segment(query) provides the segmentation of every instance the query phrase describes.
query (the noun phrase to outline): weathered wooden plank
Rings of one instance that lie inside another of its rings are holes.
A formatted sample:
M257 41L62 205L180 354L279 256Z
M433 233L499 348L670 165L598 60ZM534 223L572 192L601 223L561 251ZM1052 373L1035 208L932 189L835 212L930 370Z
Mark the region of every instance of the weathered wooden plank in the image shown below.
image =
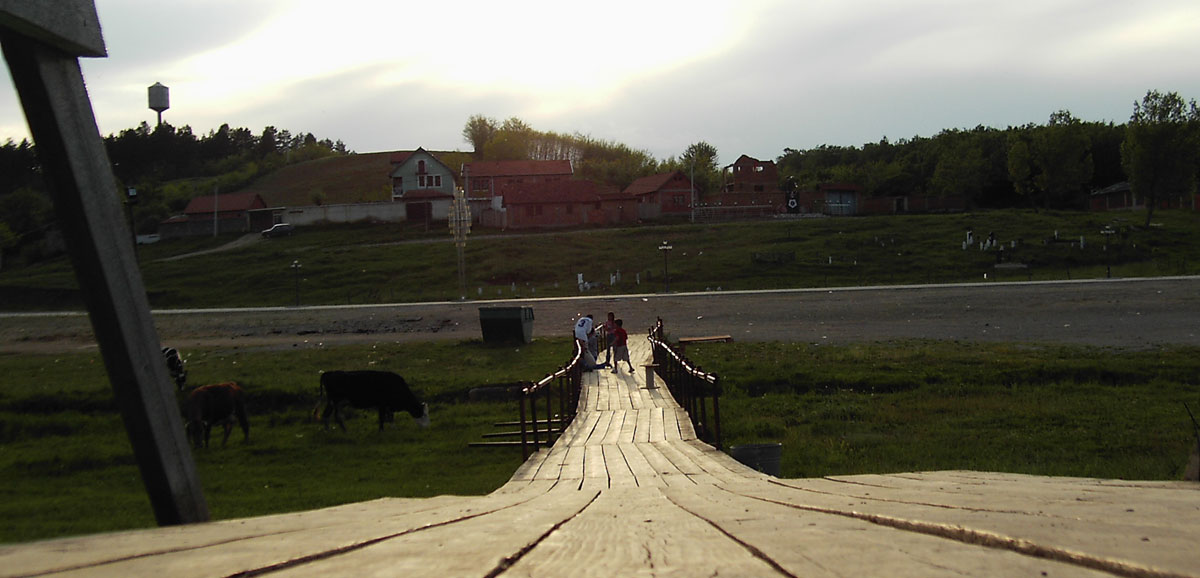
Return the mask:
M609 487L614 488L634 488L638 486L637 481L633 473L622 452L615 443L614 444L601 446L603 453L606 468L609 478Z
M3 50L29 124L73 267L139 469L158 523L163 525L205 521L210 517L183 428L174 389L167 375L128 228L120 206L109 159L100 136L77 59L37 41L8 31L2 34ZM71 13L67 6L82 7L82 3L44 7L50 18ZM45 20L33 14L44 8L20 8L10 5L32 22ZM47 33L66 38L72 33L53 28Z
M624 423L627 419L631 420L635 418L632 414L632 410L619 410L611 412L611 416L604 435L599 442L602 444L615 444L619 442L624 428Z
M537 547L545 535L576 516L596 498L595 494L570 490L552 491L542 499L459 522L422 529L339 554L280 569L271 576L330 576L343 575L366 576L482 576L498 573L515 560L519 560L527 549Z
M684 452L693 455L702 456L703 462L711 473L717 473L719 477L734 480L738 480L742 478L761 479L776 479L772 477L752 469L739 462L731 456L697 439L690 439L679 445Z
M550 453L550 449L542 448L531 455L522 463L510 478L510 481L528 481L533 479L539 469Z
M651 413L653 408L648 408L637 412L636 417L634 441L640 443L648 443L651 439Z
M752 545L765 558L794 576L834 576L879 575L884 568L888 576L993 576L998 574L1037 576L1101 576L1106 574L1073 565L980 546L951 541L939 537L875 525L867 521L787 508L774 504L744 498L713 487L701 486L696 488L679 490L669 488L663 491L672 503L706 521L740 542Z
M603 480L606 488L609 475L604 458L602 446L598 445L584 445L584 473L583 477L585 481Z
M607 434L614 417L614 412L610 410L603 410L598 412L599 418L594 428L589 436L581 441L576 441L577 444L581 443L584 445L600 445Z
M999 496L986 508L897 500L886 488L874 488L869 495L843 495L820 492L802 492L778 483L737 485L738 493L809 509L869 520L879 524L904 528L963 541L992 543L996 547L1021 552L1030 552L1100 568L1160 568L1183 575L1194 573L1200 558L1191 547L1191 536L1200 535L1195 514L1200 508L1196 503L1170 513L1150 506L1148 515L1129 507L1128 493L1124 504L1088 504L1086 490L1072 497L1059 495L1046 500L1039 500L1036 486L1007 498ZM1138 504L1154 503L1159 496L1138 495ZM935 484L930 484L927 499L938 499Z
M48 46L52 46L73 57L106 57L106 50L96 9L92 0L56 0L52 2L30 2L26 0L0 0L0 28L9 29Z
M567 450L563 460L562 466L558 474L558 479L574 481L583 479L585 471L585 450L583 445L573 445L567 446ZM548 470L547 475L552 474Z
M657 407L649 410L650 416L650 427L649 440L653 442L667 441L664 425L664 408Z
M631 490L614 490L602 493L595 503L549 536L506 572L505 576L595 576L672 575L685 576L708 575L760 576L773 574L772 569L744 547L695 517L687 514L662 498L654 487Z
M657 476L664 480L667 485L673 486L677 485L690 486L695 485L695 481L687 477L670 459L663 455L657 446L645 442L632 444L643 456L654 470Z
M632 474L637 486L642 487L665 486L667 482L655 469L636 446L630 442L624 442L615 446L621 453Z
M494 494L472 497L447 496L425 499L385 499L299 513L177 527L155 531L141 531L46 542L30 547L0 550L4 575L24 575L62 570L60 575L115 576L148 575L170 570L170 576L199 576L226 575L346 547L417 528L475 517L539 499L544 492L533 489L519 494Z

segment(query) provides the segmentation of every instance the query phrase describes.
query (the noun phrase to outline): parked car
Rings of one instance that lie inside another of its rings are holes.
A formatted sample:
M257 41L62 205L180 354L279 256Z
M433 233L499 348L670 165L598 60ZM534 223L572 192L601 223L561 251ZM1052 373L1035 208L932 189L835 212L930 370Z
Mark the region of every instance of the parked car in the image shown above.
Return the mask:
M290 236L294 230L294 226L287 223L278 223L273 225L269 228L261 232L263 237L267 237Z

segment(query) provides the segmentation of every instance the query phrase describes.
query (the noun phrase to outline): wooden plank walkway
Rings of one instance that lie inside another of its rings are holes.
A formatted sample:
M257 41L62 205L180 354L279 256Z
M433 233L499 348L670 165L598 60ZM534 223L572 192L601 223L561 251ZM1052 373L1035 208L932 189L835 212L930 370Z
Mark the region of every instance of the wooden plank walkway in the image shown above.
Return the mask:
M160 574L174 578L194 576L625 576L629 575L840 576L1200 576L1200 485L1183 482L1138 482L953 471L780 480L755 472L697 440L687 417L665 389L647 389L641 374L587 372L580 414L554 446L530 457L503 487L486 496L388 499L291 514L57 540L0 548L0 576L122 576ZM648 356L648 344L637 338L631 341L633 360Z

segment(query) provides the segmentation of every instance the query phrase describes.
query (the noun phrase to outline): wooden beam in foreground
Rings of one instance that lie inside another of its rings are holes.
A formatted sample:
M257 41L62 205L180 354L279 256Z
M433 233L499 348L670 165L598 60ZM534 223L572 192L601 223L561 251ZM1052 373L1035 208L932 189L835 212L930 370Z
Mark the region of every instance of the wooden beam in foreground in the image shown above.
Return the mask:
M110 165L87 94L77 56L94 52L100 35L97 20L93 31L80 23L80 14L95 13L94 4L77 0L36 6L0 0L0 41L28 121L94 331L158 524L163 525L208 521L209 513L186 440L173 388L161 356L159 344Z

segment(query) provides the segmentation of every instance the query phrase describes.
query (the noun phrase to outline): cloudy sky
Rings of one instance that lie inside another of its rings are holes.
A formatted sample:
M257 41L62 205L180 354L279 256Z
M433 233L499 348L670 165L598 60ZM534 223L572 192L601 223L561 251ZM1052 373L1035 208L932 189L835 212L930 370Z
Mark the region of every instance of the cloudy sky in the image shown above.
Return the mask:
M95 0L110 57L82 61L100 132L105 136L156 118L147 107L147 86L159 81L170 88L171 105L163 120L204 134L225 123L259 132L267 125L336 140L359 152L411 149L470 150L460 133L470 115L481 114L500 120L516 115L538 130L582 134L649 152L658 159L679 155L688 145L703 140L716 147L724 164L743 154L771 160L788 148L846 145L933 135L943 129L1045 123L1052 112L1065 109L1084 120L1124 122L1147 90L1175 91L1187 99L1200 99L1200 3L1195 0L734 0L610 0L604 3L520 0L411 2L351 0ZM0 90L0 140L29 134L7 74Z

